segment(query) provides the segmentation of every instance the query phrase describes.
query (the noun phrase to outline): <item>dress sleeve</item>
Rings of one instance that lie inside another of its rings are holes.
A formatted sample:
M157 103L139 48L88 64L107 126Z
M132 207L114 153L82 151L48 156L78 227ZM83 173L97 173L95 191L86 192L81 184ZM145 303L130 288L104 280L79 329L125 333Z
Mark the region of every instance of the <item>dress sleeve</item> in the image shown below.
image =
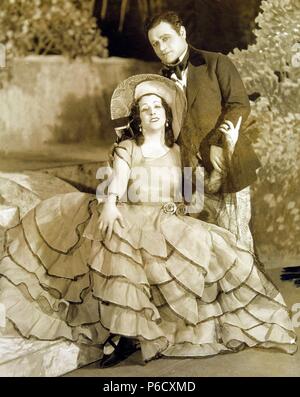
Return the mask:
M115 163L115 161L122 160L127 164L130 169L132 165L132 162L133 142L130 140L125 140L114 146L112 154L113 156L113 163Z
M113 194L117 196L117 199L121 199L126 192L128 186L128 182L130 175L132 163L133 141L129 140L125 140L114 146L113 153L113 157L112 178L110 183L108 187L108 194Z

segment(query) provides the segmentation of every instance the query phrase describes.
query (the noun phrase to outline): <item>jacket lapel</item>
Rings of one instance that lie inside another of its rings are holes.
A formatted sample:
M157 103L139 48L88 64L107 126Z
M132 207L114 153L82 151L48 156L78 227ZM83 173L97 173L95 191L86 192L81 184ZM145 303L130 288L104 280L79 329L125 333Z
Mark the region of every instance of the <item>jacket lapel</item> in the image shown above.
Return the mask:
M190 108L195 100L197 93L203 84L203 81L205 81L204 77L207 71L207 66L203 57L200 52L191 47L190 48L190 57L188 65L187 88L187 93L186 91L187 96L188 106Z

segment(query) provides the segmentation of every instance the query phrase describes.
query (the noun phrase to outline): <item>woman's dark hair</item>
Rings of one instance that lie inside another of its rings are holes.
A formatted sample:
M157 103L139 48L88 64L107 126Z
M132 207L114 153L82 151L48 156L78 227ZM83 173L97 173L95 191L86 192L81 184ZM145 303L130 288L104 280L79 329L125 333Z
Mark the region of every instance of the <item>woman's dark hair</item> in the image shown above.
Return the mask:
M183 24L182 20L181 19L177 13L173 11L165 11L165 12L157 14L154 15L147 18L144 25L144 30L146 35L148 34L149 30L150 30L158 25L162 22L164 22L169 23L172 27L178 34L180 33L180 29Z
M140 112L139 101L141 98L134 103L131 109L129 128L125 129L119 141L120 142L126 139L134 139L139 147L144 143L144 137L141 130L140 126L141 126ZM172 111L170 107L164 99L160 97L162 102L162 106L164 107L166 114L165 140L166 147L171 147L175 144L175 140L172 128L172 122L173 120Z

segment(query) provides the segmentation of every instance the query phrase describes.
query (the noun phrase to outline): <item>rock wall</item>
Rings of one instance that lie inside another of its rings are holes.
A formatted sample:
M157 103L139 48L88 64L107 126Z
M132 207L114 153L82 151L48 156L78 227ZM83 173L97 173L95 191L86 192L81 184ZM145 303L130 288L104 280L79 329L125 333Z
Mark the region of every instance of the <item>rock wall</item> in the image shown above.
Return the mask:
M43 145L50 143L103 143L111 138L112 130L110 119L110 99L113 91L119 82L133 74L146 73L158 73L159 65L155 63L148 63L134 59L114 58L103 59L95 58L90 62L85 62L81 60L72 61L60 56L30 56L25 58L16 59L11 67L12 78L0 91L0 151L7 153L12 152L21 152L27 150L43 150Z

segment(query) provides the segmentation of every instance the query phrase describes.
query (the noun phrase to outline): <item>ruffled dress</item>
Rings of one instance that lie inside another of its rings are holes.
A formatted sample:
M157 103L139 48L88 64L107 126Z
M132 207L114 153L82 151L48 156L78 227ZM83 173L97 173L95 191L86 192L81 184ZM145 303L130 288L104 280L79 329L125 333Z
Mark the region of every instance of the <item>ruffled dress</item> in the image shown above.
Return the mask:
M144 157L140 148L132 141L124 141L115 149L115 155L121 157L133 170L137 165L147 170L159 169L162 182L159 187L149 178L143 183L144 195L162 192L168 179L173 189L168 189L171 194L163 193L157 202L119 202L118 207L127 223L124 228L116 221L110 241L99 231L99 217L102 207L93 195L79 192L57 195L40 203L24 216L20 224L6 231L6 249L0 263L0 302L5 305L7 318L24 338L33 337L43 340L52 340L61 338L80 343L102 345L111 333L134 338L140 342L143 359L147 361L158 356L187 357L203 357L221 353L238 351L246 347L275 348L291 354L297 350L296 337L285 302L277 289L257 267L253 256L242 246L238 246L234 235L228 231L215 225L206 223L178 212L166 211L162 204L174 201L177 171L180 166L180 153L176 145L161 157L154 159Z

